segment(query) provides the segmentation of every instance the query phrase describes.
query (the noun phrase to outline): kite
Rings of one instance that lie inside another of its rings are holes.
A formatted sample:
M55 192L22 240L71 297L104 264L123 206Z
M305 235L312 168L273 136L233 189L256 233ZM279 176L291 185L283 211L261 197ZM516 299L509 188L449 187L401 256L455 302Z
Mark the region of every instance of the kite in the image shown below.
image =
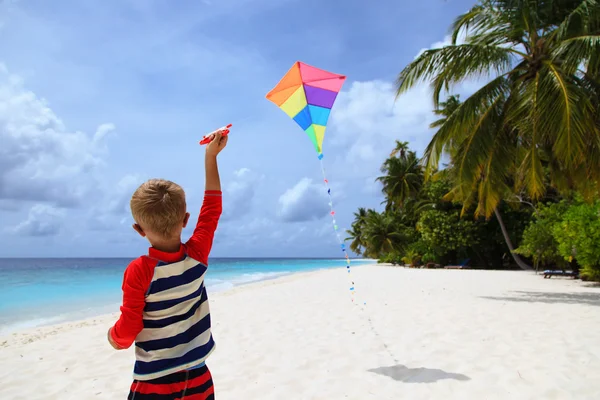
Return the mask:
M350 287L352 301L354 302L355 287L350 274L350 260L344 242L340 236L332 200L331 191L323 163L323 154L322 150L324 137L331 110L339 92L346 79L345 76L332 73L306 64L302 62L296 62L273 89L265 97L277 106L298 124L311 140L320 160L323 177L329 199L330 213L337 238L346 260L346 268L351 282Z
M322 155L322 144L331 109L344 82L347 77L329 72L313 67L301 62L296 62L276 86L267 94L267 98L281 109L301 127L310 138L318 154Z

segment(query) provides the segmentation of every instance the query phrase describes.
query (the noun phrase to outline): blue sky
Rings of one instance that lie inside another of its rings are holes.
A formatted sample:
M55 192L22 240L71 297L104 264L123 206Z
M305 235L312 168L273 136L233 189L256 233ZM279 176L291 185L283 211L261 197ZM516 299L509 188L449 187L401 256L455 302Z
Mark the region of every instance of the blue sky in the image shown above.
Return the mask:
M407 140L419 152L432 136L427 124L433 119L428 88L421 87L394 101L394 76L423 49L443 44L451 21L474 3L462 0L381 1L253 0L123 0L85 1L3 0L0 7L0 257L53 256L134 256L144 252L149 245L132 231L128 203L133 190L147 178L160 177L176 181L186 189L190 211L196 218L204 188L203 149L196 144L203 134L231 122L234 126L227 150L219 157L225 208L212 256L336 256L341 254L330 222L318 161L311 143L298 126L264 97L296 60L349 76L333 109L323 148L340 226L347 229L358 206L379 207L383 197L374 181L380 165L397 140Z

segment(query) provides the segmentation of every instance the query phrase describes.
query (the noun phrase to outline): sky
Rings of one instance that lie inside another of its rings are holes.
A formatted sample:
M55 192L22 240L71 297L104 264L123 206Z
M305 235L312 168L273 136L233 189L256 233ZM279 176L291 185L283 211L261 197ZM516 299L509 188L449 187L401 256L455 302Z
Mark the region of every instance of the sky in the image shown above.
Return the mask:
M430 89L423 85L396 99L393 83L398 73L422 50L447 44L450 22L473 5L473 0L370 1L276 0L118 0L92 1L0 0L0 257L130 257L145 253L149 244L132 230L129 200L134 190L148 178L165 178L183 185L193 220L197 217L204 191L204 148L197 144L202 135L229 123L234 124L227 148L218 157L225 205L211 255L215 257L332 257L343 256L334 233L316 152L306 134L285 114L264 97L297 60L349 77L332 110L323 146L324 158L340 229L348 229L359 206L380 209L383 196L375 179L395 140L407 141L420 155L433 134L428 125L433 119ZM191 234L192 223L183 237Z

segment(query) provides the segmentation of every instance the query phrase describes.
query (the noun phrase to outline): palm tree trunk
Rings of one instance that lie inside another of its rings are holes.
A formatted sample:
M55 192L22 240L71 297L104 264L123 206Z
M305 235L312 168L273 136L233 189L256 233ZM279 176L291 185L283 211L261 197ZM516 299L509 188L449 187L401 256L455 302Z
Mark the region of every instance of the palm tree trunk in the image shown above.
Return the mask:
M519 267L523 270L532 270L532 267L527 264L522 260L518 254L514 253L514 248L508 232L505 226L501 215L497 208L494 211L494 212L499 224L505 240L507 245L514 260Z

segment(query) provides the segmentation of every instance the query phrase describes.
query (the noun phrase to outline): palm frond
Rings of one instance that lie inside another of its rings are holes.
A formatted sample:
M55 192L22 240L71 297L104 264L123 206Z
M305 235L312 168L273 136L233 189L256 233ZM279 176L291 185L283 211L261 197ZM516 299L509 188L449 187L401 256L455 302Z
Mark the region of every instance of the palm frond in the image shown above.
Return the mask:
M501 12L488 1L482 1L481 4L476 5L472 8L468 12L457 17L451 26L450 30L451 32L452 44L457 44L459 38L463 33L470 37L485 33L494 31L498 26L503 24L505 17Z
M541 131L540 106L542 93L540 72L534 78L525 82L518 93L513 93L511 105L508 109L507 124L515 127L521 147L516 151L523 153L515 173L515 191L520 192L524 186L532 198L536 199L542 196L545 191L544 172L540 157L540 151L544 144L544 136Z
M546 68L542 70L541 93L539 105L540 119L540 130L546 134L555 133L549 140L554 140L553 151L560 161L571 167L578 162L585 153L585 143L588 136L598 130L594 125L593 115L594 111L588 93L560 70L558 66L548 60L545 64Z
M526 191L530 199L542 198L549 184L560 190L576 190L590 194L600 187L600 0L479 0L477 5L456 19L451 27L452 45L423 52L397 76L396 87L398 97L422 81L431 85L433 101L439 119L430 124L436 131L421 160L427 180L437 168L442 154L451 155L450 169L455 184L445 198L463 201L463 213L476 204L475 214L490 216L508 190ZM483 77L490 77L488 83L450 112L439 107L441 94L466 78ZM464 33L464 44L458 44Z
M501 128L501 116L505 98L504 93L498 93L496 97L489 99L490 101L486 103L470 128L465 139L458 147L458 156L455 161L457 170L457 177L467 185L475 183L481 177L482 167L487 163L492 152L495 139Z
M600 27L600 1L596 0L582 0L580 4L567 15L556 29L550 36L551 40L558 42L578 36L590 34L598 34Z
M567 73L574 74L581 64L585 64L588 69L597 70L600 63L599 57L600 53L600 35L586 35L576 37L562 41L561 43L552 54L553 62L561 65L562 69Z
M473 78L494 75L500 75L506 73L510 68L514 59L513 50L496 46L485 46L469 44L447 46L439 49L427 50L401 72L396 80L397 96L401 95L422 81L434 81L434 106L439 107L440 87L449 87L467 78Z
M431 140L424 153L423 160L425 167L425 178L428 179L433 171L437 169L440 158L447 146L453 142L460 143L471 130L476 121L477 116L481 111L485 109L485 105L491 103L500 96L504 96L508 89L508 82L506 77L500 76L491 81L476 92L463 102L459 104L455 110L435 134Z
M443 117L433 122L428 126L431 128L437 128L441 127L454 112L460 104L460 95L451 95L444 102L440 102L439 107L432 112Z

